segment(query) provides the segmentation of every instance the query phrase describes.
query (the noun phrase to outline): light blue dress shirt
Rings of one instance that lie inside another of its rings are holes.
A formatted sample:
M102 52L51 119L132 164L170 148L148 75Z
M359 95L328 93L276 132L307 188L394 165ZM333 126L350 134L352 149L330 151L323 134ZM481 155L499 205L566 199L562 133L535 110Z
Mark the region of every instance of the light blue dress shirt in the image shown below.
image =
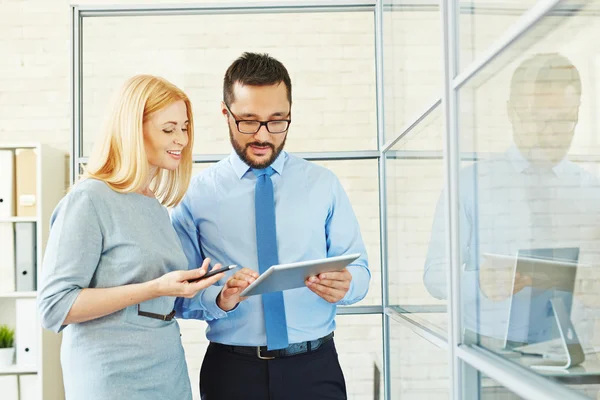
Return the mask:
M351 287L344 298L336 304L331 304L304 287L283 292L288 328L289 343L296 343L324 337L335 329L336 305L349 305L363 299L367 292L370 279L366 252L357 220L348 198L336 176L327 169L289 154L283 151L271 166L276 172L272 175L276 212L276 229L279 263L289 263L355 253L362 255L347 268L352 275ZM219 263L226 265L234 264L258 271L254 198L256 177L236 153L230 156L194 177L186 196L180 205L173 209L171 216L173 224L180 238L191 268L197 268L205 257L210 257L212 265ZM208 321L207 337L210 341L233 345L266 346L265 324L261 296L253 296L240 303L235 309L226 313L217 306L216 300L226 279L233 274L234 269L220 283L205 290L192 299L177 299L176 308L179 317L201 319Z
M462 291L463 323L465 327L484 335L503 339L507 337L522 338L532 334L529 315L511 321L509 333L509 317L511 313L511 304L525 312L536 307L536 302L542 304L549 293L538 293L528 286L511 298L500 301L491 301L479 290L478 270L482 262L482 254L489 253L516 257L518 251L525 249L560 248L580 247L579 265L599 265L600 235L600 186L596 177L571 161L564 159L550 170L531 172L530 165L514 144L503 154L493 159L479 162L463 169L460 174L459 213L460 235L460 255L462 267ZM431 295L440 299L447 298L447 270L444 196L441 196L435 213L430 244L425 264L424 283ZM553 314L540 311L536 325L547 326Z
M135 305L90 321L65 325L64 321L77 297L84 288L107 288L150 281L172 271L186 269L187 261L170 221L167 209L156 200L137 193L123 194L116 192L100 180L88 179L77 184L60 202L51 218L51 229L41 271L38 305L43 326L55 332L62 332L61 360L65 390L67 400L101 400L116 399L139 400L192 400L191 387L177 320L166 321L139 316ZM174 309L175 297L160 297L140 304L140 310L165 315Z

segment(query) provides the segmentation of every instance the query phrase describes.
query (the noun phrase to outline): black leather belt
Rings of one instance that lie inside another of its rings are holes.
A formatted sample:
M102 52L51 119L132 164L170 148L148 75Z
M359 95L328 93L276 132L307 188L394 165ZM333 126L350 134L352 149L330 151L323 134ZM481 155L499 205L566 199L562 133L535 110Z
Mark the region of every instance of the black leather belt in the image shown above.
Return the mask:
M287 348L276 350L267 350L267 346L240 346L228 345L212 342L211 345L234 353L246 355L254 356L260 359L269 360L277 358L287 357L311 352L315 351L334 338L334 332L331 333L319 339L305 342L290 344Z
M157 319L165 321L171 321L177 312L174 310L170 313L166 315L143 311L140 310L140 304L138 304L137 307L137 311L139 316L142 316L150 318Z

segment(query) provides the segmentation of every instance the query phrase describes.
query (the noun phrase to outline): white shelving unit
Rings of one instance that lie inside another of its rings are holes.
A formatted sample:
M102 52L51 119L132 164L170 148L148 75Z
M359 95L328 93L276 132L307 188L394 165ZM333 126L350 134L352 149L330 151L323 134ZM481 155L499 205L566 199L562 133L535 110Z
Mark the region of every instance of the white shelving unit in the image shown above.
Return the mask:
M65 183L65 153L43 144L37 143L0 144L0 150L34 149L36 153L36 217L6 217L0 218L0 224L12 224L20 222L31 222L36 224L37 264L37 275L39 280L45 246L48 238L50 217L55 207L66 192ZM23 384L20 380L23 375L34 375L36 384L36 400L64 400L64 393L60 363L60 346L61 336L42 329L37 312L29 317L36 320L37 356L36 365L32 366L13 365L6 368L0 368L0 378L11 376L18 376L17 384L20 390ZM18 299L36 299L37 291L14 291L16 292L0 293L0 324L7 324L13 328L16 328L16 305ZM31 384L32 380L28 379L26 384ZM0 389L0 399L2 394Z
M35 291L16 291L14 292L0 293L0 298L12 298L16 299L21 298L36 298L37 296L37 292Z

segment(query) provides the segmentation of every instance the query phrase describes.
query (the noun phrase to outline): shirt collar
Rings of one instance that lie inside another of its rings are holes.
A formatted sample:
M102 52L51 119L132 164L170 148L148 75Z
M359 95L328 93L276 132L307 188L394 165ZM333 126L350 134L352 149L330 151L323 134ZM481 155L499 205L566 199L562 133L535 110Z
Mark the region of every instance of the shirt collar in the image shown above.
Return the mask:
M514 144L507 150L506 155L511 165L516 172L520 174L526 170L530 166L530 162L525 158L515 144ZM552 167L552 171L558 176L565 172L566 172L567 164L568 163L565 156L556 166Z
M236 150L232 150L230 157L230 162L233 168L236 175L241 180L243 177L251 168L243 161L241 159L235 151ZM270 166L274 169L274 171L280 175L282 174L285 162L288 156L286 151L282 151L279 155L275 160Z

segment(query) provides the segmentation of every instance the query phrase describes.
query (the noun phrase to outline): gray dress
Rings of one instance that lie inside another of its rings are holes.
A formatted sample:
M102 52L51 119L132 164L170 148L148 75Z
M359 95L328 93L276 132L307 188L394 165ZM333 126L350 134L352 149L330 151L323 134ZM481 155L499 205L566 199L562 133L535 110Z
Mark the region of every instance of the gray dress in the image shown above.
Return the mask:
M138 194L120 194L109 188L104 182L88 179L78 184L61 201L54 212L41 275L38 305L43 326L58 333L64 329L61 358L67 400L153 400L187 400L193 398L178 325L175 320L168 322L137 315L137 304L104 317L83 323L62 325L66 316L82 288L106 288L149 281L173 270L187 270L188 264L166 209L157 200ZM141 310L161 314L169 314L174 308L175 297L162 297L140 304Z

